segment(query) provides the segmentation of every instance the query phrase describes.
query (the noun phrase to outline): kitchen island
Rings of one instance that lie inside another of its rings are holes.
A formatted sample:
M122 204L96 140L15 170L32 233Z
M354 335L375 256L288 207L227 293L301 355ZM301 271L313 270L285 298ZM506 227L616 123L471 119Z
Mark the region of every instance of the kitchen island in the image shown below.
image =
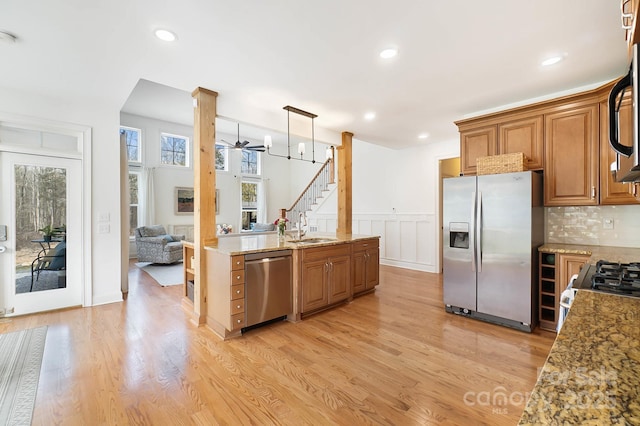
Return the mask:
M520 421L519 425L562 424L640 424L640 299L581 289L576 296L568 316L555 342L528 401Z
M290 250L292 254L292 310L286 316L289 321L300 321L304 316L313 314L351 300L355 296L373 291L379 280L379 236L320 234L308 235L296 242L294 234L289 235L283 240L275 234L260 234L219 238L217 244L205 246L206 258L206 295L207 305L206 324L223 339L239 336L246 324L245 275L245 256L260 253L267 255L271 252Z

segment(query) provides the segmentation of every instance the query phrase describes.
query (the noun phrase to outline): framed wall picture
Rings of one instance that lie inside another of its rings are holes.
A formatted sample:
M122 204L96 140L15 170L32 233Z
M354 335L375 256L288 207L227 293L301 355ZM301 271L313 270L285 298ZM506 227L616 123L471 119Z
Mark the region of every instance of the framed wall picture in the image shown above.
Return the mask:
M175 215L186 215L193 214L194 210L194 189L185 187L175 187Z

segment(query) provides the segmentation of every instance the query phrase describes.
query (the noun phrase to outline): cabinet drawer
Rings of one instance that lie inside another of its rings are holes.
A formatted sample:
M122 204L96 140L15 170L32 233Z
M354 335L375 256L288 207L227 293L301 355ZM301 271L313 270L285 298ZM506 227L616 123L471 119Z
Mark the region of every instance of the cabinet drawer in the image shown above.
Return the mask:
M339 245L327 246L312 248L303 249L303 257L304 261L312 261L324 259L330 257L346 255L350 255L351 248L349 243L344 243Z
M235 271L236 270L244 270L244 256L232 256L231 259L231 269Z
M369 240L357 241L351 244L354 252L359 251L365 251L368 249L376 248L375 249L379 248L379 243L378 239L371 239Z
M238 329L244 327L245 323L245 316L244 311L243 313L239 313L231 316L231 326L233 330Z
M235 285L231 286L231 300L242 299L244 299L244 284L239 284L241 285Z
M232 300L230 303L230 308L231 315L239 314L244 312L245 301L243 297L242 299Z
M245 271L243 270L238 270L236 271L231 271L231 275L230 279L231 285L243 284L245 281Z

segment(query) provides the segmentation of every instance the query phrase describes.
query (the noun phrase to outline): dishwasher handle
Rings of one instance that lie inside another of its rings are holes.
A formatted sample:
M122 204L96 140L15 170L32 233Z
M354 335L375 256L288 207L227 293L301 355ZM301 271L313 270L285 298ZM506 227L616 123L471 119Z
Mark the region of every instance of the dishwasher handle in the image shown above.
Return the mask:
M245 262L260 261L267 259L273 259L282 257L291 256L292 254L292 250L275 250L277 251L263 252L248 254L244 256Z
M286 260L290 257L287 256L283 256L279 257L269 257L257 259L253 260L245 261L245 264L254 264L267 263L279 261Z

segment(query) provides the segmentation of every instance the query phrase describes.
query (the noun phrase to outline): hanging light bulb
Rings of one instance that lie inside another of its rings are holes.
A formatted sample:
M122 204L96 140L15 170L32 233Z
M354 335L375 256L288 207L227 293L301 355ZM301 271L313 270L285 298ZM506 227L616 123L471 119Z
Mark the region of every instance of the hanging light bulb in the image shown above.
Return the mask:
M272 139L270 135L265 135L264 138L264 147L266 148L270 148L273 146Z
M326 159L329 160L333 159L333 146L329 147L327 147L326 152Z
M304 155L305 151L305 144L302 142L301 141L298 145L298 152L300 155Z

